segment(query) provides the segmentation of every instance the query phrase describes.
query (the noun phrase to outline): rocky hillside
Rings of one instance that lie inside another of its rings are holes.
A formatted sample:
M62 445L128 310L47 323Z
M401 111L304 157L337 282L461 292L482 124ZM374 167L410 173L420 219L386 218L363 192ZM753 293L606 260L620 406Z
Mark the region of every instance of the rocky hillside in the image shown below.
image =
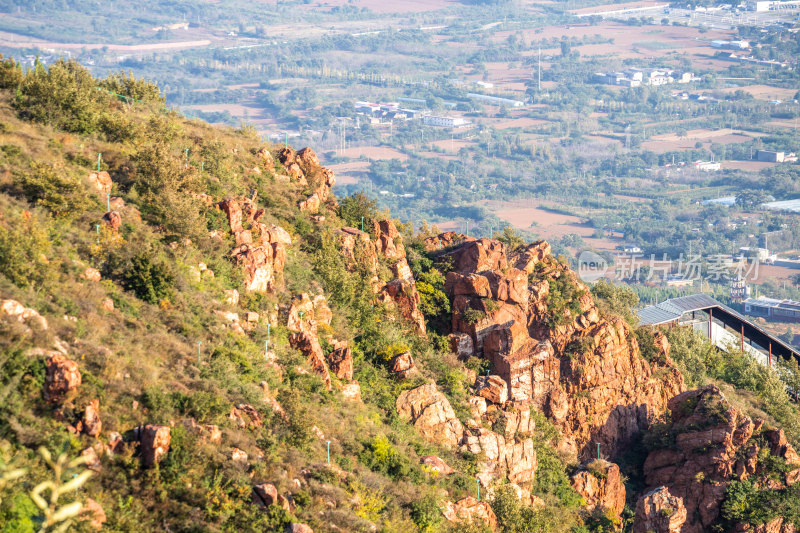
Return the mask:
M3 531L562 531L793 531L799 520L800 458L772 417L754 418L755 400L735 408L716 385L688 391L665 332L633 328L622 288L584 285L544 241L521 246L506 233L489 240L404 225L365 196L335 198L333 172L321 165L314 149L265 144L249 130L216 129L165 110L156 87L121 74L97 81L78 65L64 62L23 74L10 60L0 63L0 522ZM787 407L782 418L798 416L795 407Z

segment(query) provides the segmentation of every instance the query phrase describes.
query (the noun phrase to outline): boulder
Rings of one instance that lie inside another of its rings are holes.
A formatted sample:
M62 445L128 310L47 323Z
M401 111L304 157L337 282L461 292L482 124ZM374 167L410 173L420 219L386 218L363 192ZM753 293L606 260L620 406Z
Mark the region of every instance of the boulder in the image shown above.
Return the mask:
M46 319L33 309L24 307L21 303L15 300L3 300L0 304L0 317L7 317L8 319L15 320L28 326L34 326L39 329L48 330L48 324Z
M456 416L447 398L437 390L435 384L431 383L416 388L402 392L396 402L396 407L402 420L412 423L422 436L431 443L449 446L457 446L464 433L464 428Z
M104 214L101 220L105 225L113 231L118 231L122 223L122 219L120 214L116 211L109 211Z
M278 503L278 496L279 496L277 488L272 483L264 483L253 486L253 492L257 503L258 503L266 507Z
M271 153L267 147L263 147L257 151L256 156L260 161L264 168L271 171L274 170L274 159Z
M309 147L305 147L296 153L295 160L306 172L309 172L315 170L321 166L319 160L313 149Z
M477 395L484 398L488 401L502 406L508 399L508 389L507 384L504 379L499 376L494 375L490 376L478 376L475 386Z
M456 472L444 461L444 460L436 456L424 456L420 458L420 463L428 468L432 472L434 472L438 475L448 476Z
M461 273L470 273L496 270L501 271L505 269L507 265L507 261L505 253L505 245L498 241L483 238L478 240L468 241L458 246L453 250L446 252L438 257L439 259L452 260L454 265L455 271Z
M89 183L105 200L105 196L111 192L113 186L113 182L108 172L104 171L92 171L87 178Z
M390 370L401 380L405 379L417 373L418 372L410 352L407 351L396 356L391 360Z
M321 203L320 197L318 193L314 193L308 197L304 200L298 203L298 207L300 211L312 213L318 213Z
M52 403L60 403L81 385L81 375L77 363L68 359L63 355L59 353L53 353L48 358L46 362L46 375L44 387L44 397L47 402Z
M681 533L687 518L687 512L682 498L673 496L667 487L662 486L652 490L639 499L636 506L633 532L638 533Z
M312 528L305 524L301 523L290 523L286 528L286 533L314 533Z
M424 243L425 251L430 252L438 251L455 245L465 241L474 241L474 239L465 235L454 232L446 232L435 236L424 238Z
M81 275L80 277L88 281L94 282L98 282L101 280L101 276L100 271L96 269L91 267L87 267Z
M231 459L236 462L246 463L248 460L248 454L242 450L236 447L234 447L231 453Z
M100 434L102 428L102 424L99 413L99 399L93 399L85 408L82 423L83 433L92 437L97 438Z
M488 526L492 532L497 532L499 527L497 519L488 502L478 500L470 496L454 503L450 502L445 503L442 510L446 520L452 524L473 524Z
M171 438L170 427L157 425L147 424L141 431L141 449L143 462L146 467L150 467L160 462L167 454L170 448Z
M353 380L353 358L352 351L347 342L335 341L333 344L334 350L327 355L326 361L330 369L338 379L349 381Z
M85 503L79 515L79 520L87 524L92 529L98 531L102 529L107 517L102 506L98 502L91 498L87 498Z

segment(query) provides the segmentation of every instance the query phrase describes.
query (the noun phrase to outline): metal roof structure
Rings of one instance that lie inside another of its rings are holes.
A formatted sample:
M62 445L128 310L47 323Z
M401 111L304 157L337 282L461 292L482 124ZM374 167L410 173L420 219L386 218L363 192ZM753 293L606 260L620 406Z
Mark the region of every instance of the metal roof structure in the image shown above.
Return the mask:
M705 294L700 293L692 295L670 299L656 305L645 307L637 312L642 325L655 325L677 324L686 314L701 311L709 314L711 319L718 321L747 338L769 352L787 359L791 357L800 360L800 351L794 347L771 334L751 321L743 315Z

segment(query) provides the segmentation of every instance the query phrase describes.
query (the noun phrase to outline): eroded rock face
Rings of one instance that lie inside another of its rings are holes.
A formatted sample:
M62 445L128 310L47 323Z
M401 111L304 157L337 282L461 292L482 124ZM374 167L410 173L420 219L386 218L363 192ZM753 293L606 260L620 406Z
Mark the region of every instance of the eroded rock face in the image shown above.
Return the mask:
M50 403L61 403L74 391L81 385L81 375L77 363L68 359L63 355L59 353L52 353L48 358L46 362L46 375L44 387L44 399Z
M501 405L505 404L508 399L508 389L506 381L499 376L494 375L492 376L481 376L477 379L475 387L478 395L495 404Z
M445 476L452 474L455 472L445 461L437 456L424 456L420 458L420 464L427 466L430 471L434 472L438 475Z
M401 393L396 402L396 407L400 416L404 421L412 423L422 436L431 443L449 446L457 446L464 433L464 428L456 416L447 398L437 390L435 384L430 383Z
M141 449L143 462L146 467L150 467L160 462L166 456L169 451L171 442L170 426L153 425L149 424L141 428Z
M397 307L401 315L412 324L414 331L418 334L425 335L426 331L425 320L424 316L419 308L421 302L419 294L416 289L416 285L413 279L400 279L394 280L386 284L383 291L388 297Z
M800 458L780 430L764 430L762 420L754 421L731 406L717 387L711 385L700 389L689 391L676 396L668 402L673 419L668 433L675 436L673 446L652 451L645 460L644 471L647 484L651 487L666 486L671 494L682 499L687 511L687 517L682 531L701 532L717 521L728 484L733 480L760 479L766 467L762 460L764 452L784 460L791 470L778 480L772 480L765 488L771 489L784 487L797 481L800 476Z
M535 479L535 473L538 467L536 452L531 438L518 438L514 435L510 435L508 439L504 435L479 427L468 429L462 440L461 449L482 457L478 467L478 477L485 487L489 487L493 479L506 477L510 482L523 486L530 487Z
M465 335L471 340L473 354L491 360L493 373L506 381L509 401L533 406L547 414L563 433L563 450L576 453L585 460L593 456L594 442L600 442L604 454L612 458L666 409L667 400L685 389L682 377L672 364L666 352L668 346L662 343L664 363L650 364L641 357L638 345L629 327L621 319L601 317L587 288L567 266L552 257L549 245L543 240L520 249L508 258L503 243L486 239L463 242L436 255L440 267L449 263L454 266L446 276L445 288L452 303L452 335L460 357L465 358L470 347ZM453 236L443 235L429 241L431 248L452 241Z
M633 533L681 533L687 518L687 511L682 498L673 496L666 487L659 487L647 493L637 502Z
M113 231L118 231L122 224L122 218L119 212L115 211L109 211L104 214L102 218L102 222L109 228Z
M488 503L484 501L480 501L470 496L454 503L450 502L446 502L443 507L442 511L447 521L454 524L468 524L473 523L488 526L494 532L498 531L498 524L496 516Z
M585 501L585 508L589 511L597 510L614 517L617 521L621 521L621 514L625 506L626 492L622 479L619 468L616 464L597 459L581 467L571 478L572 486Z
M405 352L394 357L390 366L390 370L400 379L406 379L418 372L412 356L410 352Z
M446 232L436 236L428 237L424 240L424 246L426 251L431 252L438 251L461 243L467 241L473 241L476 239L454 232Z

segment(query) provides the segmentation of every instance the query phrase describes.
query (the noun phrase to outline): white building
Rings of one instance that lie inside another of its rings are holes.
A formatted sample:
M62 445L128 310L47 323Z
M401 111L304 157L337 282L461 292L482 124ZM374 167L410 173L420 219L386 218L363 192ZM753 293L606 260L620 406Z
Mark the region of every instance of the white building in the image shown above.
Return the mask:
M452 117L432 115L423 117L423 124L436 127L455 128L460 128L465 127L471 124L471 122L459 117Z
M695 170L710 172L708 171L717 171L721 170L721 163L713 161L697 161L693 163Z

